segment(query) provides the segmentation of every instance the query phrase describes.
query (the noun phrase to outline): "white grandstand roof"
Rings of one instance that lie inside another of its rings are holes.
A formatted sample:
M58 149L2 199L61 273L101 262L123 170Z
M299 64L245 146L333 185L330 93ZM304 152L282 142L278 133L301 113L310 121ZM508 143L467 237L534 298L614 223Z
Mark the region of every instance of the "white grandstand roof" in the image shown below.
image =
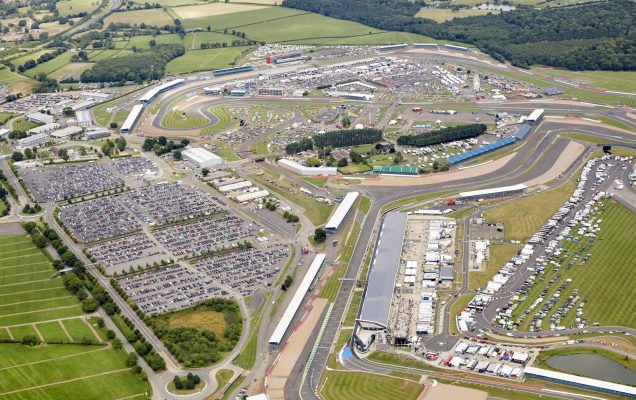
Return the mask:
M143 95L140 99L140 101L145 102L151 101L154 97L162 91L179 84L185 81L183 80L185 79L177 79L172 81L171 81L156 87L150 90Z
M543 114L544 113L544 109L535 109L526 119L526 120L531 121L535 121L539 119Z
M519 184L515 185L509 186L485 189L473 191L459 193L459 197L474 197L479 196L499 193L513 191L522 190L526 190L527 186L523 184Z
M130 131L143 110L143 106L142 104L138 104L133 106L130 112L121 127L122 131L126 130Z
M279 344L282 340L297 311L300 306L303 299L315 277L323 264L326 257L325 254L316 254L316 255L303 279L300 284L290 303L284 313L269 340L269 344Z
M531 374L547 378L568 381L578 385L584 385L612 391L619 392L636 396L636 387L629 386L580 376L543 369L532 367L525 367L525 374Z
M355 201L359 197L359 192L350 192L345 195L343 200L337 208L331 217L326 224L325 228L328 229L337 230L344 219L350 210Z

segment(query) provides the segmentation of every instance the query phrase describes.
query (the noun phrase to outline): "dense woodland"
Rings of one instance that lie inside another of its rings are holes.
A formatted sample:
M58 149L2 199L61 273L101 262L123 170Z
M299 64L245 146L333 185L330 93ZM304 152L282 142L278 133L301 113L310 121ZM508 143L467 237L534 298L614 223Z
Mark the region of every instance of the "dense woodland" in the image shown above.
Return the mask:
M485 124L471 124L469 125L465 125L440 129L432 132L426 132L415 135L410 135L400 136L396 142L400 145L404 145L420 147L427 146L475 137L485 133L487 128Z
M333 148L353 146L378 142L382 140L382 131L380 130L366 128L368 129L356 129L333 131L315 135L313 137L313 144L318 148L334 147Z
M163 76L166 64L171 60L184 54L185 50L183 46L179 44L162 44L147 50L126 56L103 59L96 62L92 69L84 71L81 75L81 82L120 82L131 81L138 82L159 79Z
M458 41L473 44L500 61L507 60L517 66L524 67L540 64L577 70L636 70L636 2L621 0L539 10L532 8L520 8L514 11L455 19L442 23L414 16L424 5L423 1L396 0L283 0L283 6L310 11L337 18L356 21L380 29L411 32L431 36L437 39Z

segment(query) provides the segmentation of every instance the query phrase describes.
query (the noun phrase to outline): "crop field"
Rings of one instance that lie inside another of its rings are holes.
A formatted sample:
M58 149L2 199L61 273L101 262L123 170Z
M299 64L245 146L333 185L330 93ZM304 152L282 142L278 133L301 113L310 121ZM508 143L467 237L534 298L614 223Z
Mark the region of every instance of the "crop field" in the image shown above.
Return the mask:
M25 75L32 77L36 76L40 73L48 74L63 68L64 67L69 64L73 53L69 52L64 53L59 55L53 59L44 63L40 64L33 68L25 71Z
M83 12L90 13L96 9L100 5L101 1L99 0L63 0L56 3L56 7L62 17L63 16L80 13Z
M561 306L574 289L579 289L579 296L587 301L582 312L590 323L598 322L602 325L617 325L636 328L636 315L633 311L636 306L636 249L633 245L633 232L624 227L636 226L636 214L613 200L605 200L605 210L601 214L602 221L597 239L587 248L588 242L577 236L575 227L573 235L576 240L565 240L563 249L569 251L571 255L561 263L561 267L554 274L551 269L546 270L545 283L558 274L562 275L552 286L546 298L552 296L558 286L566 279L573 280L561 293L560 298L544 320L544 327L554 311ZM545 286L537 283L528 294L528 299L520 304L513 314L513 318L518 317L539 295ZM579 250L592 255L585 265L576 265L570 269L564 268ZM561 325L568 326L574 323L576 307L566 315ZM519 328L523 330L529 325L530 315Z
M173 129L191 129L201 127L208 123L209 121L207 118L199 117L189 114L184 114L180 112L172 110L166 113L161 122L161 125L166 128Z
M499 11L483 10L463 9L455 10L444 8L425 8L415 15L419 17L433 20L437 22L443 22L457 18L463 18L472 16L476 16L485 15L489 13L497 14Z
M210 49L188 51L183 55L170 61L166 67L167 73L187 73L201 71L227 68L233 65L236 58L249 48L247 47L228 47L224 48Z
M61 345L49 345L42 347L31 347L18 344L0 344L0 351L3 356L0 360L0 397L5 400L50 399L86 399L90 398L111 399L129 398L134 399L145 399L146 388L144 383L126 366L124 353L103 346Z
M327 400L364 400L372 398L379 398L389 400L400 400L417 399L424 387L417 383L397 378L354 372L345 372L327 371L324 384L320 390L321 397Z
M224 15L229 14L260 9L264 7L259 5L249 4L234 4L217 2L219 3L212 3L201 5L196 5L176 7L171 10L178 18L183 19L201 18L203 17Z
M636 72L632 71L571 71L553 68L543 67L533 67L531 70L550 76L557 77L563 77L571 79L575 82L578 82L592 86L604 88L616 91L636 93Z
M492 222L499 222L504 224L504 236L505 240L519 240L524 241L530 238L564 203L573 193L575 185L573 182L568 182L555 189L528 196L519 200L513 201L504 205L495 207L485 212L486 220Z
M145 10L120 12L114 12L104 19L104 25L107 26L111 23L123 23L138 24L142 22L146 23L147 25L160 26L174 23L174 21L170 15L161 9L149 9Z

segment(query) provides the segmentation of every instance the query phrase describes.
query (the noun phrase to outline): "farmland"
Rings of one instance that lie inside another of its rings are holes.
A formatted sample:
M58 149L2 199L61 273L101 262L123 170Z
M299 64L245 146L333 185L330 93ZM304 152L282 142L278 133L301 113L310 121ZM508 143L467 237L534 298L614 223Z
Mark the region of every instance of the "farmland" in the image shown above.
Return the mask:
M166 67L167 73L188 73L200 71L227 68L235 63L234 62L248 47L226 47L228 48L209 49L188 51L183 55L170 61Z
M117 12L113 13L104 19L104 25L108 25L111 23L123 23L138 24L142 22L146 23L147 25L160 26L167 24L173 24L174 22L172 17L162 9L150 9L146 10L133 11L121 12Z
M0 236L0 338L4 342L19 342L26 336L35 337L42 345L33 347L16 343L0 343L0 396L4 399L69 399L104 398L103 393L108 393L108 398L115 399L123 397L145 398L145 384L125 365L125 353L105 346L105 337L98 318L85 316L80 308L78 299L65 289L60 278L53 278L54 270L49 260L41 250L37 249L28 236L24 235Z
M56 2L56 7L62 17L63 16L74 14L83 13L91 13L100 5L101 1L99 0L64 0Z

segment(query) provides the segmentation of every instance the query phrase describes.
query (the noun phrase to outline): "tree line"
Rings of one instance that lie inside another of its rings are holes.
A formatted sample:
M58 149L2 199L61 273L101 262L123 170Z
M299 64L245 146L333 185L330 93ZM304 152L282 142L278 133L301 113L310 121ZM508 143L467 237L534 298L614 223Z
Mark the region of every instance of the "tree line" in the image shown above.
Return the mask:
M333 148L354 146L382 141L383 135L381 130L369 128L364 129L354 129L333 131L317 134L311 138L304 138L299 141L288 144L285 149L287 154L295 154L300 152L314 149L314 147L321 149L329 147Z
M179 44L161 44L151 49L132 54L127 56L110 58L100 60L95 63L92 69L84 71L81 75L81 82L111 82L130 81L139 82L158 79L164 75L166 64L171 60L184 54L185 50L183 46Z
M519 67L541 64L575 70L636 70L636 19L636 3L628 0L618 0L607 2L598 2L573 6L538 9L519 6L513 11L454 19L441 23L414 15L426 4L422 1L398 0L384 0L380 2L373 0L283 0L283 6L314 12L332 17L359 22L379 29L410 32L430 36L440 40L458 41L473 44L499 61L506 60Z
M420 133L415 135L404 135L399 137L397 141L398 145L403 145L419 147L429 146L443 143L475 137L485 133L487 128L485 124L472 124L468 125L465 125L440 129L436 131Z

